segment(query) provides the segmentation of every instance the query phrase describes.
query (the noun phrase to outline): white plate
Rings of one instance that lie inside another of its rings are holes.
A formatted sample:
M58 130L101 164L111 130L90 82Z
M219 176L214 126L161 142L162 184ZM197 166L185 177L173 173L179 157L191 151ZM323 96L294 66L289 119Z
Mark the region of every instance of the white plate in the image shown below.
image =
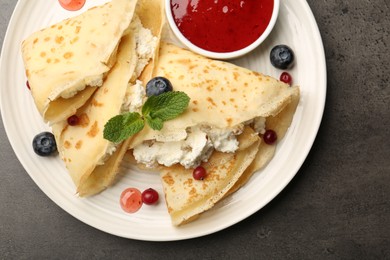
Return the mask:
M305 0L286 1L282 0L279 19L269 38L250 55L235 61L236 63L279 78L281 72L271 66L268 58L270 49L277 44L288 44L296 53L296 64L290 72L296 84L301 86L302 97L292 124L286 136L278 146L275 156L265 169L254 175L247 185L217 205L194 222L179 228L172 227L163 198L157 206L144 206L136 214L127 214L122 211L118 202L121 191L129 186L144 189L152 187L162 193L160 182L156 174L141 172L125 163L117 184L93 198L81 199L76 196L72 182L59 158L42 158L35 155L30 144L37 133L50 129L42 121L36 110L29 92L25 85L26 79L20 52L20 43L32 32L79 12L66 12L55 1L39 0L20 0L17 4L4 41L1 58L0 83L0 97L3 120L8 137L18 158L31 177L44 193L63 209L80 220L98 229L118 236L135 239L157 241L179 240L197 237L219 231L240 221L259 210L275 197L290 181L298 171L312 146L322 118L326 95L326 66L321 38L314 18L308 5ZM83 10L93 5L101 4L106 0L88 1Z

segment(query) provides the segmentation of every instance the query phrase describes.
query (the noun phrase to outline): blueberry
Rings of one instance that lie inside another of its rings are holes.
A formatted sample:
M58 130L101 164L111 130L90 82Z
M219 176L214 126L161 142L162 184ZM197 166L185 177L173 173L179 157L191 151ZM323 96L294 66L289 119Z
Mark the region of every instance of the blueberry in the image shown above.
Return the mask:
M279 69L286 69L290 68L293 64L294 58L294 54L292 50L288 46L284 45L277 45L271 50L270 55L270 59L273 66Z
M147 97L149 97L155 95L157 95L156 96L166 92L172 91L173 89L171 82L167 79L163 77L157 77L153 78L147 83L146 88L146 93Z
M32 144L35 153L41 156L49 156L53 154L57 151L57 147L54 135L52 133L48 132L42 132L34 137Z

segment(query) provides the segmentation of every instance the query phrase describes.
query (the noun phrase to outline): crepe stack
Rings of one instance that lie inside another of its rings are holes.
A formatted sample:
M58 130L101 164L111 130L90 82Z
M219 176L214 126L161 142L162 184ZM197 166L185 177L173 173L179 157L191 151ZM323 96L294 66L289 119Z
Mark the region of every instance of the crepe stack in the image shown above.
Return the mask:
M291 123L299 98L299 88L290 86L271 77L225 62L212 60L198 55L169 43L161 43L159 60L153 75L168 78L176 91L184 91L191 99L190 104L186 112L174 119L164 123L164 128L160 131L156 131L146 128L134 137L130 144L131 149L146 141L173 142L186 138L186 130L192 127L201 125L219 129L233 129L242 124L246 128L238 138L240 144L238 151L230 153L213 152L208 161L202 163L208 173L206 178L201 181L195 181L192 175L193 169L188 169L178 164L168 167L159 167L167 206L173 224L177 226L190 222L203 212L213 207L213 205L229 194L235 191L245 183L255 171L264 166L272 157L275 149L275 145L266 145L247 123L258 117L266 117L266 128L275 130L279 135L279 141Z

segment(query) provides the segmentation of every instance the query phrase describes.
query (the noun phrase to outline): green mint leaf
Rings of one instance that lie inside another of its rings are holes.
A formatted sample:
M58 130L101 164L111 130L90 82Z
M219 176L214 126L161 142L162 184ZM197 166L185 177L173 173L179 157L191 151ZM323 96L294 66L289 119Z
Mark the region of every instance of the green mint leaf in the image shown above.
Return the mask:
M153 96L149 97L143 106L142 110L142 114L146 117L148 115L153 119L159 118L163 121L171 120L171 119L175 118L181 114L187 109L190 99L188 95L183 92L177 91L173 91L169 92L166 92L157 96Z
M117 143L121 142L133 135L141 131L145 125L144 121L139 113L126 113L124 114L118 115L112 118L108 121L104 127L103 136L106 139L112 142Z
M163 121L159 118L152 118L148 115L144 117L146 118L145 119L148 125L154 130L161 130L163 127Z

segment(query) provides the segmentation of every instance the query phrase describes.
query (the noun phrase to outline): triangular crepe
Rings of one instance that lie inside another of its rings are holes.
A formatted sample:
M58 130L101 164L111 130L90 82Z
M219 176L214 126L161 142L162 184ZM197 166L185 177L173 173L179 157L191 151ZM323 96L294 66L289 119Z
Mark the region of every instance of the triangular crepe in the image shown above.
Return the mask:
M97 193L105 189L113 183L118 172L120 164L128 148L130 139L124 141L103 165L98 165L84 182L79 185L78 190L78 194L81 196L89 196ZM162 30L165 22L165 18L162 0L140 0L137 6L136 13L142 22L142 25L150 30L153 36L157 37L157 45L153 56L143 71L139 78L139 79L146 83L151 77L155 62L157 62L158 54L158 45L160 41Z
M162 167L161 176L165 198L168 209L173 225L178 226L194 220L199 214L212 208L216 203L222 199L225 195L234 185L248 166L252 163L256 155L260 141L258 136L249 129L240 136L242 147L235 153L228 153L214 152L208 162L201 164L207 171L206 178L200 181L194 179L192 175L193 169L186 169L180 165L175 165L171 167Z
M161 43L159 59L153 75L167 77L172 83L174 90L185 92L191 99L189 106L185 113L172 120L165 122L162 131L154 131L147 127L133 138L129 148L132 148L146 140L152 140L171 141L178 137L186 136L185 130L192 126L204 124L221 129L230 128L257 117L265 117L277 115L291 100L293 95L299 95L299 87L292 87L271 77L229 63L206 58L168 43Z
M76 109L82 106L95 90L89 88L101 87L106 74L115 62L115 57L118 45L123 35L131 22L137 2L136 0L114 0L101 6L94 7L79 15L65 20L34 33L22 43L22 54L28 79L36 106L46 122L58 122L75 113ZM82 92L80 96L75 94Z
M104 163L106 159L107 152L115 150L114 145L107 140L103 138L103 131L105 123L112 117L119 114L128 85L137 63L137 57L135 53L136 48L134 35L130 34L124 36L120 44L117 56L117 62L109 73L102 86L98 89L87 103L77 111L77 115L80 120L79 124L75 126L70 126L63 122L53 125L52 130L56 137L57 145L61 156L77 189L83 185L97 166Z

